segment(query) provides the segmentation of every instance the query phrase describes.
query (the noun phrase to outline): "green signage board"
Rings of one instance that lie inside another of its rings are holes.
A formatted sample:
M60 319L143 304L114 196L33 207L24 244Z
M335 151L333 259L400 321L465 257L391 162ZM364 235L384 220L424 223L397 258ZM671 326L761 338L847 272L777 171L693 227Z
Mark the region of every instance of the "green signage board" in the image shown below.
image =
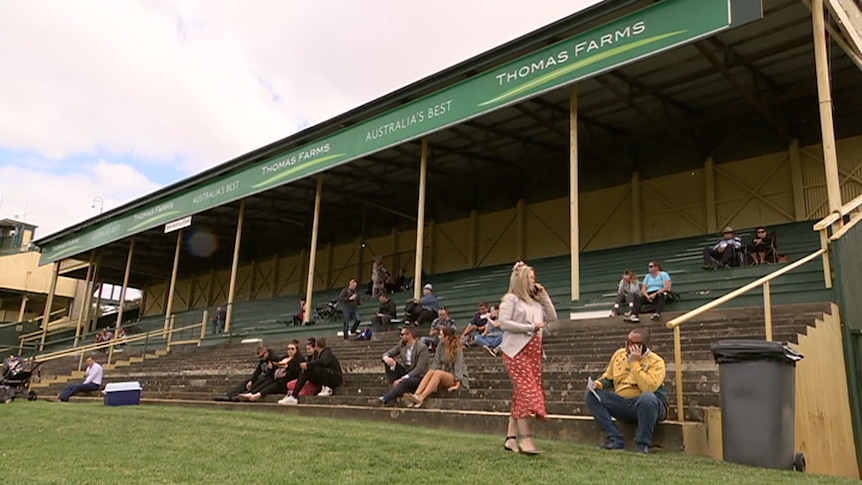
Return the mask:
M93 228L51 243L42 248L42 263L54 262L178 219L297 180L487 113L598 74L759 18L761 9L739 10L745 18L731 18L735 12L732 0L666 0L552 45L373 118L352 126L332 135L179 194L167 197L133 213L120 215Z

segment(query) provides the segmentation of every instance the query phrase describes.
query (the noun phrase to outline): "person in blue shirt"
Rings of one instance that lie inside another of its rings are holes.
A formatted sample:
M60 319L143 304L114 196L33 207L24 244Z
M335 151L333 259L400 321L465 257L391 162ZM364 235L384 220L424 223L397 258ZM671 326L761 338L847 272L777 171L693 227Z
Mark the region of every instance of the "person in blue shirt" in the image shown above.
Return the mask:
M648 273L644 278L641 287L641 293L636 300L630 316L627 320L633 322L638 322L641 310L645 305L653 308L654 313L651 317L652 320L659 320L667 298L667 293L671 291L672 287L672 282L670 277L667 272L663 271L658 261L650 261L648 267Z

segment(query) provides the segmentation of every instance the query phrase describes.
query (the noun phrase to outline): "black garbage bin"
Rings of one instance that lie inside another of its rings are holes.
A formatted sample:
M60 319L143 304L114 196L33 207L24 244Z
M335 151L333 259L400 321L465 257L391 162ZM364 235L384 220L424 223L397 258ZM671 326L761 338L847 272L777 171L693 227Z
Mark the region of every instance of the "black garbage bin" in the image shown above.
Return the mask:
M804 471L804 456L795 452L795 363L803 357L792 349L780 343L760 340L723 340L711 346L715 361L719 364L722 412L723 452L725 461L767 468Z

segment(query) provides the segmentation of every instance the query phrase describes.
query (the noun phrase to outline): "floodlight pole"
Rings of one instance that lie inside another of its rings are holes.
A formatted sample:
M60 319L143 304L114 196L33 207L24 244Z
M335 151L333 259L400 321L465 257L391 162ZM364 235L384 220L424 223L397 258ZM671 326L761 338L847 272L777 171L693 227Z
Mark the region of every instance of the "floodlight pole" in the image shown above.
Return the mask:
M163 328L166 332L170 323L170 317L173 311L173 306L179 262L181 251L183 230L179 230L177 234L176 241L175 251L170 282L165 311L165 319Z
M421 277L422 273L424 242L425 206L427 178L428 150L428 140L426 136L421 142L420 170L419 177L417 218L416 239L416 248L414 272L414 297L417 301L421 298L423 282Z
M39 349L41 352L44 348L44 345L46 341L49 320L52 309L60 268L60 260L54 262L54 266L50 286L43 313L42 324L42 332Z
M228 300L226 306L226 318L224 332L229 334L230 332L234 310L235 294L239 261L242 232L244 222L246 205L246 199L242 199L240 202L235 239L228 294Z
M823 0L811 0L815 62L815 69L817 82L821 129L829 213L839 212L842 204L833 119L833 105L831 93L826 34Z
M578 86L572 86L569 93L570 121L570 226L571 281L571 301L579 301L580 293L580 259L579 255L580 249L579 224L579 190L578 167Z
M317 254L319 227L323 185L323 175L319 174L317 179L312 230L310 245L305 300L306 298L304 317L306 321L301 323L310 323L310 318L313 318L314 312L313 300L314 278Z

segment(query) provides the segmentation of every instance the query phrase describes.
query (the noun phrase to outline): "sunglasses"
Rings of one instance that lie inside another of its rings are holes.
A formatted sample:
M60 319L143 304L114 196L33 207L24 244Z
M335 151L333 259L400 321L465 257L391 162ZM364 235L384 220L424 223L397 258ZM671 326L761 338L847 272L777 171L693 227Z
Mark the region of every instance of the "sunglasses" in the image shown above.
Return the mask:
M758 230L757 233L760 234L766 233L766 231L762 230Z
M289 351L291 350L295 351L298 349L295 347L287 347L288 352Z
M655 266L656 265L650 264L649 263L648 268L654 268Z
M407 332L403 332L399 334L402 336L406 336L410 334Z

